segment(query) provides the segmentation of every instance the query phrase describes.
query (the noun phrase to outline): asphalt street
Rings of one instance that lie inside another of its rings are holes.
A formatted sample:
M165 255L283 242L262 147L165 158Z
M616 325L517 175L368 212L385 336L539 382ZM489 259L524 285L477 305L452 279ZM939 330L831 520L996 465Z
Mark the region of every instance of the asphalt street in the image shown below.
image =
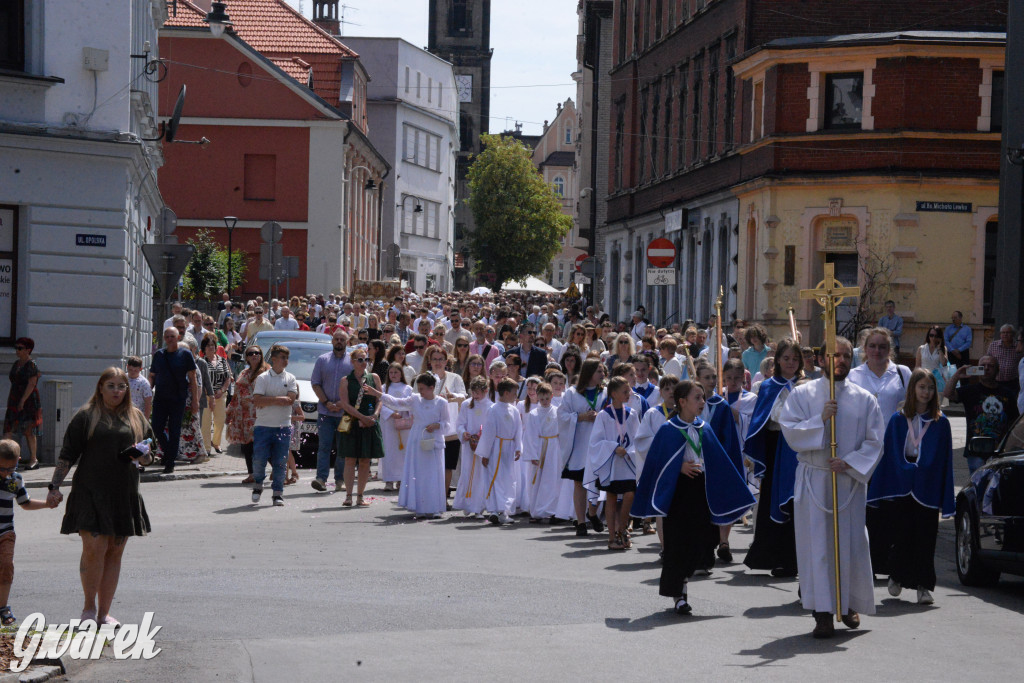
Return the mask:
M150 662L106 659L79 667L70 678L85 681L186 681L377 680L465 681L623 679L774 680L884 680L912 676L915 680L1002 679L1019 668L1019 628L1024 607L1024 580L1008 576L995 589L963 589L954 574L952 522L942 522L936 563L939 577L935 606L918 606L911 595L891 599L881 581L876 585L877 615L864 617L860 631L840 630L831 642L811 639L812 618L797 605L797 582L746 570L740 562L753 534L748 527L732 532L736 562L690 584L694 616L676 617L656 591L659 572L656 536L636 536L633 551L610 552L604 536L576 537L570 527L520 523L499 529L452 512L439 521L413 521L375 481L369 489L370 508L343 508L340 495L313 492L307 472L299 485L288 487L286 507L254 506L238 477L143 484L143 492L154 529L149 537L129 541L113 614L123 622L140 622L144 611L154 611L161 653ZM11 602L17 616L40 610L51 623L78 616L81 608L77 569L80 541L57 533L63 510L17 511L16 575Z

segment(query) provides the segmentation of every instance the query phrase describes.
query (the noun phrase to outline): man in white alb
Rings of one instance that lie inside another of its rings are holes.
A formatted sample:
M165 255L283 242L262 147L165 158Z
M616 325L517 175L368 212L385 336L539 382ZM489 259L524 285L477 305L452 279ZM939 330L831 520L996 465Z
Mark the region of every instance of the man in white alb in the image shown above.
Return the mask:
M845 381L852 361L852 345L845 338L837 338L835 364L835 401L829 401L828 368L822 378L800 384L790 393L780 416L781 431L798 458L794 488L794 519L800 588L803 607L812 610L816 621L813 637L826 639L834 634L835 596L831 472L837 473L841 591L844 624L851 628L859 627L859 613L874 614L873 579L865 517L867 483L881 456L885 424L874 396L862 388ZM836 419L837 460L830 460L830 422Z

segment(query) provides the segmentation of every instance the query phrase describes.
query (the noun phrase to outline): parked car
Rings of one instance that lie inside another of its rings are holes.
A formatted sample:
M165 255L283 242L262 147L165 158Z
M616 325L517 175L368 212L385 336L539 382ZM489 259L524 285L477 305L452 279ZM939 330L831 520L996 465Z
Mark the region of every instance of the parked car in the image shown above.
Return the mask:
M290 339L278 339L273 343L278 343L288 348L290 353L287 371L295 376L299 391L299 399L305 420L299 424L300 434L300 447L297 459L297 466L314 470L319 443L317 424L318 418L318 399L311 386L310 379L315 362L319 356L331 351L330 338L325 335L320 335L328 338L326 345L322 340ZM331 458L332 467L336 456L336 451L332 445ZM268 332L257 335L257 341L265 334L297 334ZM260 345L265 352L269 350L269 346Z
M984 465L973 473L969 484L963 488L957 497L956 519L956 562L958 576L962 584L970 586L994 585L1002 572L1024 576L1024 415L1016 421L999 444L994 438L974 437L968 444L971 454L988 458Z
M298 331L268 330L258 333L253 339L253 343L258 345L266 354L274 343L280 343L284 344L291 341L304 341L330 344L332 340L331 335L310 331Z

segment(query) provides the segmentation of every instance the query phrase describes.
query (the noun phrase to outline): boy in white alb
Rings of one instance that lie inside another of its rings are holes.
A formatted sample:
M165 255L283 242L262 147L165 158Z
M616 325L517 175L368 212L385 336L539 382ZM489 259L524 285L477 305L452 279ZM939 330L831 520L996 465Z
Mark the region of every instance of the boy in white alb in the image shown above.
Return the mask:
M498 401L489 408L483 422L477 453L487 473L488 484L485 496L485 509L488 513L488 521L495 525L512 523L511 517L516 503L517 491L516 462L520 460L522 449L522 422L516 404L516 396L520 386L516 381L506 378L498 383L497 389Z
M527 414L524 426L524 458L527 464L528 482L532 492L527 497L530 502L529 513L533 523L555 516L561 490L560 454L558 448L558 422L556 409L551 405L552 391L550 384L542 383L537 390L538 406Z

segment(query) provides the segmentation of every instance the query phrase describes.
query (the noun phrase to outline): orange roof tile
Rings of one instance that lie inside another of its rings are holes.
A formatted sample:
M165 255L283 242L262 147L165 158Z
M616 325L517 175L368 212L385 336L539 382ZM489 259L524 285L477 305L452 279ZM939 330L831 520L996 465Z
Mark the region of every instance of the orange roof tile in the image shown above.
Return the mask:
M357 54L321 28L304 17L283 0L230 0L226 10L233 24L233 31L244 41L267 58L302 85L307 83L310 66L313 70L314 91L329 103L337 104L340 94L340 60L358 58ZM178 0L178 16L170 16L165 26L169 28L206 28L205 11L189 0ZM308 65L303 67L296 59Z
M228 4L226 10L233 24L233 30L247 43L264 54L283 53L328 53L350 58L359 56L324 30L300 14L283 0L231 0ZM169 17L165 27L206 27L205 18L206 12L188 0L178 0L178 13Z

